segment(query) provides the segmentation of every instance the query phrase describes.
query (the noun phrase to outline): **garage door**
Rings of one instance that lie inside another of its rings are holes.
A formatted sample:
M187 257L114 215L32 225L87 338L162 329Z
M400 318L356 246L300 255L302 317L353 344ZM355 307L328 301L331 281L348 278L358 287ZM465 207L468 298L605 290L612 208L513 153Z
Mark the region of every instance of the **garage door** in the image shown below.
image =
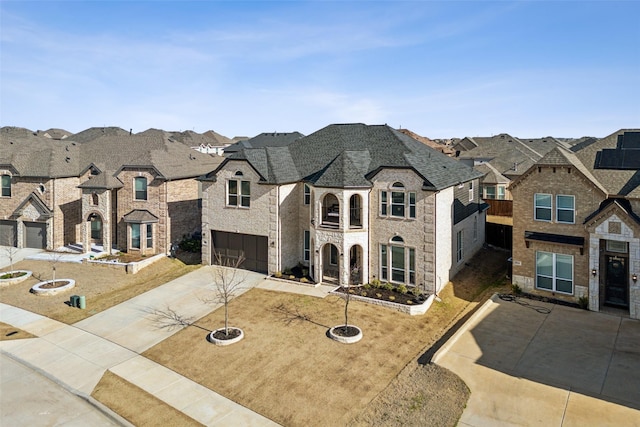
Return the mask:
M212 237L214 252L212 259L212 264L216 263L215 253L219 255L223 263L228 263L232 264L236 262L241 255L245 258L241 268L267 274L268 268L268 240L266 236L232 233L212 230Z
M2 220L0 223L0 246L10 246L17 247L17 225L15 221Z
M46 249L46 224L42 223L26 222L24 223L25 229L25 247L29 248L33 248Z

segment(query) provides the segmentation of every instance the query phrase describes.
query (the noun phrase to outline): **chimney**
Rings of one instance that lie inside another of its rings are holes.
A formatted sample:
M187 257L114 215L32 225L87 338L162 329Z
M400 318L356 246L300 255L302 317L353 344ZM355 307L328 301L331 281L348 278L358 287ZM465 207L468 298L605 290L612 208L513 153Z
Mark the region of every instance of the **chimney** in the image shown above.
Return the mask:
M130 128L129 136L130 135L131 137L132 133L132 128Z

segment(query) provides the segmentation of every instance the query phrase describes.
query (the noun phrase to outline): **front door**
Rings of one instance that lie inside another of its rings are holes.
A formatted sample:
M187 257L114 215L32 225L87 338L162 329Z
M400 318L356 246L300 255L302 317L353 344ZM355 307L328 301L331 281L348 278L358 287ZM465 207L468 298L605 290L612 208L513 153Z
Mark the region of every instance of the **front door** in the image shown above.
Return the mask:
M628 258L616 255L606 255L606 271L605 294L605 304L628 308L629 304L628 293L627 264L627 259Z

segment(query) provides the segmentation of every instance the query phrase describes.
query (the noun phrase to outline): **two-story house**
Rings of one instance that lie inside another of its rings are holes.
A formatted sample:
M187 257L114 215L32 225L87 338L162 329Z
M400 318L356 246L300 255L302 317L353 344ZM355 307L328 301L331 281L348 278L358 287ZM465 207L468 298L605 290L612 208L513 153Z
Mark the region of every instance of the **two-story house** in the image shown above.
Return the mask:
M195 178L218 166L223 158L199 153L161 134L150 136L138 136L119 131L107 132L97 128L85 131L81 137L82 143L73 142L74 136L58 141L36 136L30 130L4 127L0 133L0 173L2 181L2 192L0 198L0 238L17 247L33 247L53 250L69 244L82 243L86 252L93 246L99 246L109 253L113 247L123 251L136 251L146 254L169 253L172 243L177 243L184 235L200 232L201 216L199 183Z
M600 311L605 306L617 307L629 313L631 318L640 318L640 285L637 280L640 272L640 158L640 129L618 131L606 137L576 146L575 151L555 148L510 184L514 202L513 251L513 282L526 292L573 302L588 303L589 310Z
M484 243L484 206L479 197L478 180L482 174L385 125L339 124L328 126L308 136L299 138L281 146L266 146L259 148L245 148L230 156L215 170L203 177L203 264L215 263L216 253L224 259L245 258L245 268L266 273L275 273L302 263L316 282L361 283L375 279L420 287L426 291L438 292Z

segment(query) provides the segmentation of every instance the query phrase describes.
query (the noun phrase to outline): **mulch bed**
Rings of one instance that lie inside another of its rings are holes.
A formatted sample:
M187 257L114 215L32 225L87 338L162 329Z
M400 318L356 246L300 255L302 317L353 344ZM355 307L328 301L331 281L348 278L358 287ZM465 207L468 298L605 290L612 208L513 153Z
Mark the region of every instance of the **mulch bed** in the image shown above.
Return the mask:
M27 274L28 273L24 271L20 271L18 272L8 273L0 275L0 279L4 280L9 279L18 278L16 277L21 277Z
M362 286L357 287L350 287L349 291L352 295L390 302L407 305L415 305L423 303L427 297L423 294L418 297L410 293L402 293L395 290L390 290L382 288L372 288L367 289ZM335 289L335 292L346 293L348 288L343 287Z
M232 327L228 328L228 334L225 334L225 333L224 329L216 331L212 334L213 338L220 340L230 340L235 338L241 335L241 330L236 328L230 328Z
M54 281L50 281L44 284L39 286L40 289L53 289L65 286L70 283L70 281L65 279L58 279Z
M360 329L356 327L352 326L340 326L342 327L337 327L333 329L333 334L342 337L354 337L361 333Z

